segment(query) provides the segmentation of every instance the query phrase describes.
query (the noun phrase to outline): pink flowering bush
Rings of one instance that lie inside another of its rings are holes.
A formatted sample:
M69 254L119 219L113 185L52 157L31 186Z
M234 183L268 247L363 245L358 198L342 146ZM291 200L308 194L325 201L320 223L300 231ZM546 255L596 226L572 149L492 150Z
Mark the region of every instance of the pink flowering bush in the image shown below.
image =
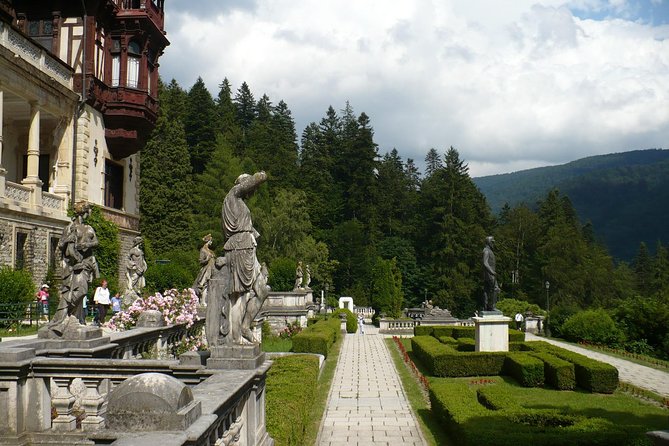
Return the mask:
M141 313L148 310L156 310L161 312L165 321L169 325L186 324L187 328L191 327L199 318L197 314L197 309L199 300L193 289L188 288L180 292L176 289L166 290L162 296L160 293L139 298L128 308L119 312L111 318L108 324L109 328L113 330L120 331L127 330L135 327Z

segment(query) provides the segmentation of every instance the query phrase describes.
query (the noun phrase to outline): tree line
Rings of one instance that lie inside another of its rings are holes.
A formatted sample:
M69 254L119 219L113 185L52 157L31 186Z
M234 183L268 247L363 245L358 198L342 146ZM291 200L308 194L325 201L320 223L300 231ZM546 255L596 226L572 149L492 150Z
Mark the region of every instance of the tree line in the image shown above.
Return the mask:
M161 110L151 139L141 153L141 229L149 244L149 259L172 259L175 264L195 262L202 237L211 232L216 250L222 250L221 203L239 173L266 170L270 180L249 202L259 233L258 258L268 264L271 284L276 290L291 288L298 259L310 265L315 292L327 291L329 296L353 295L356 305L371 305L384 314L398 316L402 308L416 305L427 299L461 317L470 317L476 309L482 291L481 258L485 235L495 235L502 297L511 297L547 306L545 282L550 284L548 300L556 314L596 306L613 310L643 299L667 303L667 250L660 244L653 255L641 250L634 264L616 263L596 237L592 224L581 224L569 198L554 189L538 203L506 206L495 216L469 175L467 165L454 147L427 150L424 173L419 171L413 158L403 159L395 148L381 153L375 141L370 117L346 102L339 111L330 105L320 120L309 123L298 137L290 109L282 99L275 103L265 94L257 100L246 82L234 90L226 78L220 83L217 97L212 97L201 78L188 90L173 81L160 85ZM196 270L192 263L185 269Z

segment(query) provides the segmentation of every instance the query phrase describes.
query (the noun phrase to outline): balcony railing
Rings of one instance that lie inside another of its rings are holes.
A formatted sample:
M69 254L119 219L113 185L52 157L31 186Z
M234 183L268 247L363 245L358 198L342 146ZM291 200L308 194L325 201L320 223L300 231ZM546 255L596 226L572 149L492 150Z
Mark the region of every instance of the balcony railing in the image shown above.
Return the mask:
M53 56L45 49L27 37L18 32L5 23L0 20L0 45L8 49L14 53L16 58L20 58L37 68L44 73L50 76L50 78L71 90L73 85L73 70L63 62L57 58Z
M119 16L141 14L145 14L150 19L162 30L164 25L164 16L163 9L161 6L164 0L113 0L119 9Z
M0 190L0 197L4 196L7 199L12 201L14 205L30 208L33 203L40 203L38 200L34 200L32 196L35 190L31 187L7 181L6 180L4 190ZM67 205L65 197L37 189L36 191L41 194L41 208L45 211L63 216L67 209Z

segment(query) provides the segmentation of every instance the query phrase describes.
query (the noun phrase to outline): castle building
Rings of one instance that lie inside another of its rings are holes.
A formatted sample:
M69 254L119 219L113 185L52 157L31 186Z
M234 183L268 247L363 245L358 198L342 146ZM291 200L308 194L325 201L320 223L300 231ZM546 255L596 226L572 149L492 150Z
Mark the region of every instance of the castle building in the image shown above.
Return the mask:
M63 228L70 222L66 212L70 204L84 200L101 207L104 217L119 225L121 240L121 259L131 247L132 240L139 232L139 190L140 174L139 151L145 144L155 123L158 109L158 60L168 42L164 30L164 0L0 0L0 264L29 269L36 283L43 281L49 267L57 268L57 247Z

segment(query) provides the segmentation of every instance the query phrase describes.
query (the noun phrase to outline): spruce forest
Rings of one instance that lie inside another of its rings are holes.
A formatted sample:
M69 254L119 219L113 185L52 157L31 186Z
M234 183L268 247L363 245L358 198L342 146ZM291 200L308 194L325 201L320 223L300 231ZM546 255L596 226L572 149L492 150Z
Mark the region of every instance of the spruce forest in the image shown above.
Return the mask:
M160 87L161 112L151 139L141 153L141 230L147 241L147 284L151 289L191 286L198 269L198 251L206 234L213 234L213 248L222 255L221 204L239 174L265 170L270 179L249 202L258 232L258 259L269 267L271 288L280 291L292 289L297 261L310 265L315 296L324 292L330 302L340 296L352 296L357 306L373 306L379 313L398 318L403 308L415 306L427 299L458 317L472 317L482 292L481 255L486 235L495 236L498 275L503 299L516 299L518 305L550 307L550 324L558 335L565 320L597 310L597 321L615 321L613 337L604 343L662 355L669 354L669 256L666 246L640 246L632 263L616 262L596 237L597 227L580 222L569 197L554 188L537 203L504 208L495 216L469 175L466 162L454 147L427 150L424 173L419 171L414 160L401 158L397 151L381 149L375 144L372 119L347 102L327 108L322 118L309 124L299 136L287 104L264 95L257 97L245 82L235 90L226 78L213 98L201 78L188 90L173 81Z

